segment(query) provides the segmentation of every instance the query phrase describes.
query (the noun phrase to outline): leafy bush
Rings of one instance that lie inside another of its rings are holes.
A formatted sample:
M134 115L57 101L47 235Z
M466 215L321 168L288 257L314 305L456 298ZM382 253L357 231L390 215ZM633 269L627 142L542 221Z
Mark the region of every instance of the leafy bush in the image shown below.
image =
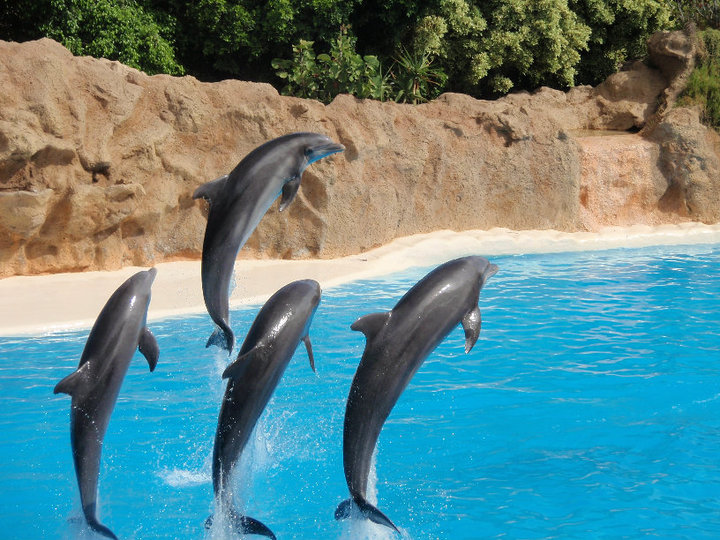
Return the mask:
M169 12L176 18L182 31L177 33L178 56L188 69L204 79L216 79L226 77L241 78L246 80L267 81L273 78L274 73L271 68L272 59L284 54L293 43L299 43L300 39L328 44L334 39L340 27L347 22L352 9L362 0L198 0L194 2L183 0L164 0L170 4ZM162 0L152 0L152 4L160 4Z
M360 56L355 50L356 39L348 34L346 29L342 28L336 40L331 43L329 54L315 54L313 41L302 40L293 47L293 57L290 61L277 58L272 61L272 67L277 71L277 75L287 83L281 90L283 94L315 99L328 103L339 93L349 93L361 98L386 99L390 90L388 75L383 75L379 60L373 55Z
M427 101L437 96L443 88L448 76L439 68L432 67L433 61L426 52L420 53L416 52L410 53L404 48L396 58L396 63L391 74L393 85L396 89L394 101L406 102L415 104Z
M491 97L513 90L532 90L543 84L562 89L577 83L596 84L616 70L623 62L644 56L648 35L689 17L702 27L716 25L719 0L446 0L418 2L411 0L195 0L3 0L0 4L0 38L15 40L35 39L45 35L59 40L75 53L114 58L151 73L162 72L177 74L186 71L206 81L229 77L278 83L276 72L287 74L281 84L299 95L312 94L325 101L342 90L362 96L399 97L412 101L428 100L442 90L465 92L477 97ZM284 56L294 43L293 60L298 67L275 67L274 59ZM338 28L352 27L357 38L346 35L338 42ZM336 82L328 81L330 71L338 77ZM411 82L413 69L421 73ZM423 82L423 70L430 78ZM393 66L385 72L381 66Z
M418 103L435 96L447 77L441 70L433 68L427 55L413 55L404 50L398 57L393 71L383 72L380 61L373 55L362 56L355 51L356 38L348 34L344 26L339 35L331 44L329 53L315 54L313 42L302 40L294 47L292 60L274 59L272 65L278 76L287 83L280 91L286 95L316 99L328 103L340 93L347 93L362 98L370 98L383 101L389 99L406 102Z
M436 65L448 74L446 90L466 92L477 97L497 96L511 90L532 90L543 84L561 89L576 84L596 84L618 69L627 60L642 57L645 53L646 41L653 32L671 26L671 7L663 0L436 0L430 3L416 3L405 0L386 0L372 3L373 23L359 25L354 17L351 22L358 33L360 48L373 44L383 44L383 50L372 49L380 58L391 57L398 46L404 46L415 52L425 52L434 57ZM386 44L391 35L394 42Z
M587 52L583 53L577 67L576 83L596 85L620 68L625 62L643 58L647 53L647 40L654 32L672 27L672 6L664 0L569 0L569 6L591 30Z
M693 23L700 28L712 28L716 29L720 28L720 2L717 0L675 0L671 2L674 11L674 15L681 24L685 25L689 23Z
M720 129L720 30L708 29L698 33L700 48L696 66L690 75L685 90L678 101L678 105L692 106L697 104L701 107L705 122L717 129Z
M40 26L41 33L60 42L76 55L88 55L116 60L151 74L157 73L184 74L183 67L175 60L173 47L164 35L169 32L163 30L150 12L133 0L116 1L108 0L50 0L46 19ZM166 18L166 29L172 26L172 19Z

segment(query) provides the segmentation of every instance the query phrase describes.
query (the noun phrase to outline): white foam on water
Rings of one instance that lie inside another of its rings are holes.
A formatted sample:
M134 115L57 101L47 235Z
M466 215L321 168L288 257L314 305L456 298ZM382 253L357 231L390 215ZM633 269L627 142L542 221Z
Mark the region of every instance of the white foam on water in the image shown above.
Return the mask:
M208 470L207 471L204 466L202 470L189 470L174 468L170 470L164 470L157 473L160 478L169 486L179 488L194 486L204 484L211 482L211 476Z
M203 538L206 540L234 540L238 538L233 529L232 525L225 512L218 512L215 506L213 513L213 519L212 526L208 529L206 529Z
M71 511L67 519L67 526L62 535L63 540L95 540L100 539L107 540L107 538L99 533L94 531L88 526L83 513L79 496L77 493L74 498L74 503ZM96 516L99 522L112 529L109 525L103 522L101 511L102 507L99 496L96 502Z
M393 530L383 525L375 523L364 517L354 505L353 506L349 519L347 519L338 540L397 540L398 536ZM366 500L378 508L377 472L376 467L377 447L372 456L368 478L368 483L366 491ZM398 527L401 533L401 538L411 540L410 535L402 528Z

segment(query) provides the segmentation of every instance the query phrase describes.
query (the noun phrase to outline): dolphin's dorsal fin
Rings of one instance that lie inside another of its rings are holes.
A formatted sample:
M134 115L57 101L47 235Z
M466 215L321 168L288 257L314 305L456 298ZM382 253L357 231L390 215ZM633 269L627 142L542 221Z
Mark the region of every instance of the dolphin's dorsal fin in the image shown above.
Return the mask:
M316 373L315 365L314 362L314 358L311 343L309 336L309 333L302 338L302 339L305 344L307 352L309 359L311 369Z
M386 312L379 312L373 313L363 316L358 319L351 325L351 330L360 331L366 336L367 341L370 341L386 324L391 314L391 310Z
M141 333L138 346L139 351L144 355L148 362L151 373L155 369L159 356L159 347L155 337L147 327L144 327Z
M229 175L225 175L221 177L206 183L197 188L193 194L193 199L203 198L212 204L212 201L217 199L220 193L224 189Z
M295 197L297 193L300 186L301 178L296 176L292 178L283 185L282 192L282 196L281 201L279 207L279 212L285 210Z
M88 379L90 367L89 368L90 362L86 362L74 372L62 379L54 388L54 394L65 393L72 396L82 385L85 385Z
M476 306L464 316L462 320L462 325L465 332L466 340L465 352L468 353L473 347L478 339L481 327L481 316L479 308Z
M247 368L249 364L254 358L264 354L264 348L261 344L257 344L249 351L241 355L225 369L222 375L222 379L237 379L241 377Z

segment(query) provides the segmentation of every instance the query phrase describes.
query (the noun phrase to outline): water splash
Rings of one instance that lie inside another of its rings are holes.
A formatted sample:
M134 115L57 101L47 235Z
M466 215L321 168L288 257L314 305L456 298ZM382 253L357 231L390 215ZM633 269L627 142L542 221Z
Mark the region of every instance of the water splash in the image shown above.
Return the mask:
M194 486L204 484L211 482L211 476L205 466L200 470L190 470L175 468L158 472L158 476L168 485L172 487L179 488Z
M387 527L373 522L363 516L359 511L353 504L350 516L347 520L338 540L397 540L398 536L394 531ZM377 472L376 467L377 447L372 456L366 492L366 497L367 501L377 507L378 503ZM399 527L401 534L401 538L409 540L412 539L407 532Z
M80 494L76 494L74 500L73 507L67 519L67 526L65 527L61 536L63 540L99 540L97 539L108 540L106 537L89 528L83 513L79 495ZM101 502L98 495L96 510L96 515L99 522L104 524L101 512Z

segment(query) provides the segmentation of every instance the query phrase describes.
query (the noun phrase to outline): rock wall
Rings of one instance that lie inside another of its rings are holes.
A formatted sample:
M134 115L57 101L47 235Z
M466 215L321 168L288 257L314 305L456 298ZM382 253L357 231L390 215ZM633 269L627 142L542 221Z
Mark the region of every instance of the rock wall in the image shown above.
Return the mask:
M269 85L229 80L204 84L191 77L149 76L113 61L73 56L58 43L46 39L21 44L0 42L0 243L0 276L94 269L112 269L129 264L147 266L161 261L200 257L206 217L205 203L190 198L199 185L229 172L251 149L271 138L294 131L319 131L344 144L347 151L315 163L305 172L298 197L283 214L273 206L241 252L241 257L327 258L361 252L401 236L441 229L465 230L486 228L592 230L602 225L720 220L718 136L701 126L696 112L683 110L669 114L648 135L588 136L602 130L636 131L645 126L672 80L663 69L636 63L595 88L579 86L566 93L543 88L534 93L517 93L496 101L484 101L457 94L445 94L433 102L417 106L361 100L342 94L330 104L281 96ZM655 64L664 52L655 50Z

